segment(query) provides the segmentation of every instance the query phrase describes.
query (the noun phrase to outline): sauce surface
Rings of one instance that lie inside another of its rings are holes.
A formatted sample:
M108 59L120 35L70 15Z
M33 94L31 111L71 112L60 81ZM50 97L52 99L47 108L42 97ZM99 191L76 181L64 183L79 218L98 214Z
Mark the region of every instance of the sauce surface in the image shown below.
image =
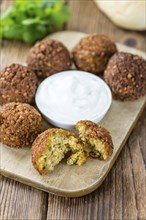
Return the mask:
M93 120L105 111L109 106L111 101L109 95L110 91L106 84L98 77L92 74L80 71L68 71L59 73L49 77L41 83L38 89L36 101L39 108L45 115L53 120L58 120L56 121L71 123L75 123L80 120Z

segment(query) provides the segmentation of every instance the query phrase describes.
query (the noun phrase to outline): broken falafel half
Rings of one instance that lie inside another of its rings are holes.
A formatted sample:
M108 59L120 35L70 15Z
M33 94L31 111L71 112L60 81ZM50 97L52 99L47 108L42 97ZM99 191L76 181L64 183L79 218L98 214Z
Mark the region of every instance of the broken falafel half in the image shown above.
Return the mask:
M79 137L82 141L84 146L84 150L92 157L97 158L101 158L99 159L105 160L110 156L112 155L113 151L113 144L112 139L110 134L106 129L99 125L91 121L84 120L86 121L80 121L77 123L75 127L77 132L78 132Z
M70 165L76 164L80 166L81 165L86 162L87 158L86 154L83 149L84 149L78 138L74 136L74 134L68 131L61 129L56 128L52 128L47 130L39 135L36 139L32 145L32 162L36 170L42 175L43 175L53 170L56 165L59 164L62 159L69 153L69 157L67 159L67 164Z

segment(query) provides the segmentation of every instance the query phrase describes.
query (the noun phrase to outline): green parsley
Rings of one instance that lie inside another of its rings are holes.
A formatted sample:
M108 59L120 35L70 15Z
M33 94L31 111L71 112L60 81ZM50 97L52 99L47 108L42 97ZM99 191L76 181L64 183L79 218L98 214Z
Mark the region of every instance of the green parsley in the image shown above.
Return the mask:
M56 29L60 28L64 23L68 21L70 17L70 13L69 8L65 5L63 1L55 0L15 0L14 5L10 7L3 12L1 17L0 32L0 38L5 39L14 39L21 40L27 43L32 44L41 39Z

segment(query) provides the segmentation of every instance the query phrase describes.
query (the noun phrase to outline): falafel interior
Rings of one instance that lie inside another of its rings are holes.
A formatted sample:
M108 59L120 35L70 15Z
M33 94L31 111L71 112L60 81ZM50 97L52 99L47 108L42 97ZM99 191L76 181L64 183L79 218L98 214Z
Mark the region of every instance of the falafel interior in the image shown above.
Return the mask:
M84 149L87 153L89 155L92 157L97 158L101 158L99 159L106 160L113 152L113 144L112 139L109 132L104 128L90 121L79 121L76 125L76 129L78 133L80 138L82 141L84 145Z
M39 172L39 173L43 175L50 171L54 170L54 168L67 154L68 152L69 156L67 158L67 164L70 165L76 164L80 166L81 165L86 162L87 156L86 158L86 153L84 152L83 147L79 142L78 138L75 137L71 132L61 129L57 129L53 128L55 129L49 129L38 136L36 140L34 142L32 146L32 159L34 166Z

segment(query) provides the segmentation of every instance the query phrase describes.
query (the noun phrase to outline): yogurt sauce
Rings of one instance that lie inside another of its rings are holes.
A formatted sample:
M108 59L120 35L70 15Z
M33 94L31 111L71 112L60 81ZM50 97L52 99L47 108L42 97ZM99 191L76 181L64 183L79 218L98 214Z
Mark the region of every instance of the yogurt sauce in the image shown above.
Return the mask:
M46 116L53 120L56 120L60 122L69 123L75 123L80 120L86 119L87 120L95 120L99 116L105 112L106 112L110 105L111 100L110 99L111 94L109 89L107 85L98 77L92 74L80 71L65 71L67 72L62 72L49 77L41 83L38 89L36 97L36 102L40 110Z

